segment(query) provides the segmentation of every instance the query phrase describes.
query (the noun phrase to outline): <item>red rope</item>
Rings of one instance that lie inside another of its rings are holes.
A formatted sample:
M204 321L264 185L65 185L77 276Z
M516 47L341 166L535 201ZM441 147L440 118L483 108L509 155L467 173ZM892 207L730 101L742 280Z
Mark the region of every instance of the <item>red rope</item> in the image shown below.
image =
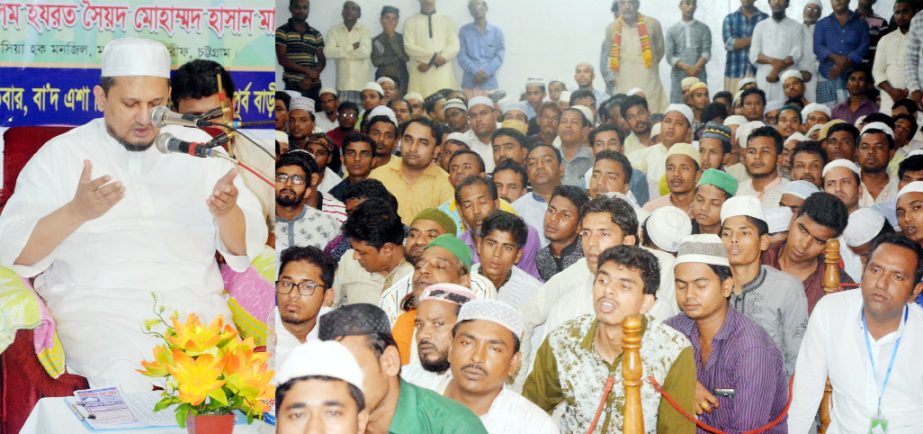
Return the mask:
M587 432L587 434L592 434L593 430L594 431L602 412L606 402L607 398L613 387L615 379L615 376L610 376L607 381L605 385L602 397L600 401L595 415L593 419Z
M256 171L247 166L243 163L238 161L237 164L257 177L261 180L266 183L272 187L275 187L275 183L266 178Z
M692 421L700 428L708 432L715 434L727 434L717 428L713 427L702 422L687 412L666 392L662 388L652 375L647 378L656 391L662 395L672 407L688 420ZM744 432L743 434L756 434L764 432L779 424L787 416L792 400L792 390L794 375L789 379L788 392L788 399L785 406L780 414L774 420L767 424L752 430Z

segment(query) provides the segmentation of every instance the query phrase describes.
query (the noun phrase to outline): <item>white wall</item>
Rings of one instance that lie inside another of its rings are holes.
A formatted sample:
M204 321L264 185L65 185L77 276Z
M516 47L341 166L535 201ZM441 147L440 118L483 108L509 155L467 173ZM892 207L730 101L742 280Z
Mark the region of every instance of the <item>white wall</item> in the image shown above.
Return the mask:
M606 26L613 20L609 9L612 0L489 0L488 21L502 28L506 39L506 55L504 65L498 74L500 87L512 95L522 92L523 84L528 76L541 76L546 79L563 78L570 88L574 87L573 72L575 64L582 61L589 61L598 68L600 47ZM721 39L721 28L723 17L740 6L739 0L700 0L696 17L711 28L713 39L712 59L707 66L708 79L712 94L723 87L724 51ZM406 18L419 10L418 0L354 0L361 6L363 15L359 22L371 27L373 36L382 31L378 19L382 5L393 5L401 9L401 26ZM311 5L310 24L325 34L332 25L342 21L340 14L343 0L314 0ZM641 12L660 20L664 30L680 20L679 0L641 0ZM438 0L437 10L453 18L458 27L470 21L466 0ZM891 16L894 0L879 0L874 7L877 14L888 20ZM806 0L792 0L787 15L800 22ZM282 25L290 16L287 0L277 0L277 24ZM333 86L335 82L335 65L331 60L321 77L325 85ZM669 93L669 67L662 61L660 68L663 83ZM756 7L769 14L768 0L757 0ZM823 16L831 12L829 0L822 0L824 4ZM604 91L602 80L597 78L595 86ZM855 8L858 0L853 0L850 7Z

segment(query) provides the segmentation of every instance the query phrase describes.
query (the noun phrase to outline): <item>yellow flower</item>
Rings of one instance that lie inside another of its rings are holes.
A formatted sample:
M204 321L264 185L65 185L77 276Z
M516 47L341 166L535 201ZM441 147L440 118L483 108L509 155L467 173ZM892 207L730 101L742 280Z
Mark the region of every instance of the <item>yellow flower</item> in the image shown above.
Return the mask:
M165 338L172 347L186 352L193 356L208 352L213 354L217 352L216 349L233 340L237 337L236 331L229 325L223 324L223 317L219 316L207 327L201 323L197 315L193 313L188 315L186 323L180 323L176 315L172 316L173 326L172 333L167 333Z
M144 369L142 370L137 370L137 372L150 377L164 377L170 374L167 367L173 363L172 353L166 346L162 345L154 348L154 361L142 361L141 364Z
M225 376L228 390L232 393L243 398L242 409L251 414L260 414L270 410L265 401L274 398L275 388L269 384L275 372L268 369L268 361L269 353L263 352L254 352L251 345L249 349L246 340L243 345L239 346L236 350L226 354Z
M220 379L224 368L224 359L207 354L200 355L196 358L192 358L178 349L173 349L174 364L166 366L169 372L175 379L178 387L180 401L194 405L200 405L208 395L226 405L228 400L221 389L226 381Z

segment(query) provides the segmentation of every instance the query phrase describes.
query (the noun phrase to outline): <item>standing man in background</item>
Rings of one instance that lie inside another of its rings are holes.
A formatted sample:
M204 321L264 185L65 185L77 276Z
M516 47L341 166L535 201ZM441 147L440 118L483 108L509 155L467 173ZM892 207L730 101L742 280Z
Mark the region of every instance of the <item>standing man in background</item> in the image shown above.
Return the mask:
M666 56L668 64L672 65L670 103L683 103L681 87L681 81L687 77L696 77L703 82L707 82L705 65L711 58L711 32L707 25L695 19L694 15L697 8L697 0L681 0L679 6L683 19L669 28L666 37Z
M505 53L504 36L502 30L495 26L488 23L486 17L488 7L486 2L482 0L469 0L468 5L469 11L474 21L463 26L459 32L460 48L458 58L460 65L464 72L462 83L465 95L469 99L475 96L486 96L490 91L498 88L496 73L503 63Z
M749 50L754 29L757 24L769 16L754 6L755 0L740 0L741 7L724 18L722 29L722 34L725 47L727 51L725 73L724 90L731 92L736 92L741 79L745 77L753 77L756 71L755 66L750 63L749 56Z
M616 21L611 33L607 32L606 37L610 44L609 69L614 72L616 93L626 93L633 88L640 88L645 95L652 112L660 113L667 107L667 101L659 76L659 64L665 53L664 38L660 22L652 17L640 14L639 10L640 0L623 0L620 4L620 17Z
M452 61L461 50L455 23L447 16L436 12L436 0L420 0L420 13L409 18L404 24L404 47L410 60L410 74L408 92L415 92L425 97L445 88L453 88L457 87Z
M392 6L384 6L381 12L380 21L383 31L372 40L371 62L376 67L375 78L389 77L397 81L399 95L406 94L409 78L407 68L408 58L404 50L403 34L396 32L400 14L399 9Z
M357 21L361 16L361 8L354 1L348 1L343 4L342 14L343 22L332 27L327 34L327 44L324 49L324 53L327 58L336 59L337 89L340 102L348 101L358 104L360 103L360 94L368 80L370 70L371 40L369 29Z
M283 67L283 81L287 89L300 91L303 95L316 101L321 87L320 75L326 65L326 59L324 53L324 39L322 34L306 22L310 11L310 0L290 0L289 9L292 15L288 22L276 30L275 43L276 54L278 63Z

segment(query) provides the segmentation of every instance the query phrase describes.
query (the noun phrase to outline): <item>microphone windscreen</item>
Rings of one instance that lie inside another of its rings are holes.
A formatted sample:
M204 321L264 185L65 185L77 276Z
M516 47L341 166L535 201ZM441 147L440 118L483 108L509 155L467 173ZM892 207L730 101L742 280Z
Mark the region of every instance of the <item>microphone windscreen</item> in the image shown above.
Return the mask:
M156 137L155 141L155 145L160 152L164 154L170 153L169 146L170 139L174 139L172 135L168 133L161 133Z
M164 106L156 106L151 112L151 120L155 127L161 128L167 125L164 122L164 116L170 111L168 107Z

